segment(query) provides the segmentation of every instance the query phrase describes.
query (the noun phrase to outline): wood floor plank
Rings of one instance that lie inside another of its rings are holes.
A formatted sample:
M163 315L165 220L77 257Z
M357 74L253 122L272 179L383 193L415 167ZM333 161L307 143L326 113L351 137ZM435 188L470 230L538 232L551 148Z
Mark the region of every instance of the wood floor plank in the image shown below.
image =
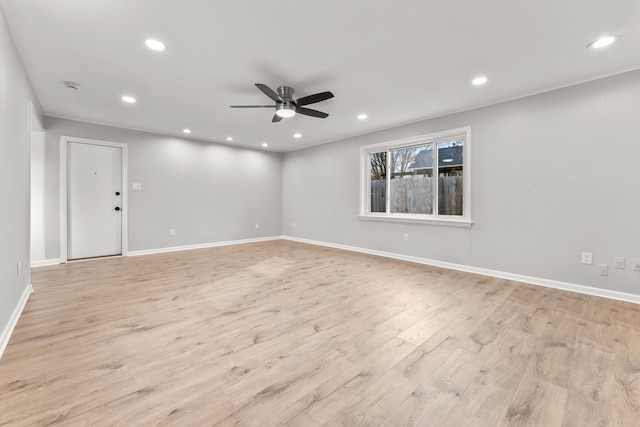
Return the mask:
M348 416L344 413L345 408L356 405L360 400L362 394L366 392L373 395L376 390L370 389L371 385L381 380L386 375L385 379L394 380L398 377L387 375L392 367L414 350L415 346L397 338L393 338L365 356L359 356L354 365L355 370L347 371L350 376L347 381L342 382L338 387L332 390L324 390L329 393L317 393L312 405L303 413L299 414L290 421L291 425L302 425L310 420L314 423L323 424L336 422L336 414L341 413L344 418ZM413 382L410 387L416 387Z
M562 425L564 417L564 408L567 397L567 389L544 380L540 380L538 362L535 357L532 357L522 378L501 425L510 426L517 426L528 425L539 426Z
M409 379L418 378L427 378L434 372L459 348L465 348L460 345L471 335L478 323L482 323L485 318L497 308L498 302L493 302L482 305L478 305L455 318L444 328L435 334L399 363L393 369L401 373ZM493 346L486 342L482 354L491 354ZM473 348L474 354L478 354L477 349Z
M565 426L578 427L588 425L604 426L613 425L615 404L613 397L616 391L615 371L611 368L615 365L614 357L610 352L596 351L592 345L577 343L573 359L573 364L567 389L567 399L564 411Z
M423 382L416 388L407 397L386 419L389 425L438 425L442 423L454 405L458 401L474 379L478 374L490 354L488 350L482 357L461 348L457 348L429 377L423 377Z
M379 426L388 425L385 419L387 414L395 410L398 406L412 391L416 385L407 381L406 378L392 370L389 370L376 380L358 392L358 399L349 399L350 404L346 406L338 412L337 416L326 424L333 425L364 426Z
M535 337L528 333L521 330L507 327L495 349L476 377L451 410L456 411L458 407L483 420L491 425L499 425L504 419L513 396L532 357L533 347Z
M283 426L398 425L483 427L501 425L583 426L587 425L640 426L640 309L636 305L369 255L281 240L153 255L90 260L34 269L31 277L34 289L0 364L0 426L110 426L114 425L223 426Z
M459 407L457 407L455 411L449 411L445 419L440 423L439 427L460 427L462 426L467 427L492 427L492 425L477 417L471 414L464 409Z

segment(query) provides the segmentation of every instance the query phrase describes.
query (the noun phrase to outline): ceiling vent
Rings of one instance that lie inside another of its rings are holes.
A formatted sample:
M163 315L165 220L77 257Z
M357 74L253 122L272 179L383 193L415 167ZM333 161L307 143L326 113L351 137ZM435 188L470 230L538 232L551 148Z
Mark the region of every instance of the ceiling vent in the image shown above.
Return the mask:
M70 89L77 90L75 91L80 90L81 86L77 83L69 81L65 81L64 84L65 87Z

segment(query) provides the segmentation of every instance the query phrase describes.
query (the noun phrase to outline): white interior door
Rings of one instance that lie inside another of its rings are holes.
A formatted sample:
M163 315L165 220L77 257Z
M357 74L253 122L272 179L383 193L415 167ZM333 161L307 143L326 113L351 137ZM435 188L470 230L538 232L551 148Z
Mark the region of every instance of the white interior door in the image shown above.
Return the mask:
M76 259L122 254L122 149L118 147L72 142L68 142L68 173L68 202L67 225L68 259Z

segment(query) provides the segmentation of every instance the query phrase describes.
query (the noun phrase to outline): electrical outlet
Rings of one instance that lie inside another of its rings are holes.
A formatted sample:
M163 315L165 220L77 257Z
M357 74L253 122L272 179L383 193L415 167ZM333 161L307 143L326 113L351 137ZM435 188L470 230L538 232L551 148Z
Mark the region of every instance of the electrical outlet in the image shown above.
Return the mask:
M581 260L582 264L586 264L591 265L592 263L592 253L588 252L582 252L582 256Z
M608 276L608 265L604 265L600 264L599 266L598 264L598 275L601 276Z
M408 241L409 239L409 235L408 233L404 233L404 241Z
M259 223L255 223L255 228L258 229L259 229Z
M615 257L615 268L618 269L625 269L625 258L623 257Z
M640 259L634 259L633 262L633 270L636 271L640 271Z
M170 229L169 231L169 235L171 236L175 236L175 229Z

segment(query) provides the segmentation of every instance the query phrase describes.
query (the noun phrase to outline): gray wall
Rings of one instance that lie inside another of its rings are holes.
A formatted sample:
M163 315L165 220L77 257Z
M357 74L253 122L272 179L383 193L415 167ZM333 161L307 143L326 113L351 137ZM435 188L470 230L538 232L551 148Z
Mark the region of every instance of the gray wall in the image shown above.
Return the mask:
M640 70L531 97L408 125L285 154L283 165L283 233L290 236L383 251L546 279L636 294L640 294L640 273L632 271L631 260L640 256ZM454 128L470 124L472 136L472 227L468 229L420 224L377 222L359 220L359 146ZM581 265L581 251L593 252L594 266ZM615 255L627 258L627 268L619 271L613 268ZM597 277L596 264L609 264L609 277ZM410 233L409 241L403 241L403 233Z
M59 189L60 136L67 136L126 143L128 147L128 201L129 251L144 250L281 235L282 201L282 154L124 129L50 117L45 117L46 141L45 227L46 233L46 258L55 259L60 257ZM131 183L142 183L142 191L131 191ZM176 230L176 236L169 236L170 227ZM261 228L255 229L255 223L259 223Z
M0 211L0 222L3 228L0 240L0 334L4 330L24 290L29 284L30 182L30 148L29 101L33 101L37 109L39 108L23 66L14 46L3 14L0 9L0 192L3 202ZM20 278L17 274L17 262L21 263Z

